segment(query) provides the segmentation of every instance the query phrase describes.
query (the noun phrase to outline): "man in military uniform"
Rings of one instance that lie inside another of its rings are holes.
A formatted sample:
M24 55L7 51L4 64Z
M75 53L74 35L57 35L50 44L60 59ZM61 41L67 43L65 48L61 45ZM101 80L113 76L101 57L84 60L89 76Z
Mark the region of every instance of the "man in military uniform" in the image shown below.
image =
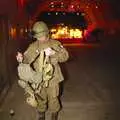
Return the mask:
M65 62L68 60L69 56L67 50L63 47L59 41L55 40L49 38L49 31L47 25L42 21L38 21L33 25L33 29L32 29L34 33L33 37L37 40L36 41L32 43L24 53L23 55L20 53L16 56L19 63L29 64L34 70L36 72L41 74L42 71L42 79L46 78L45 79L47 82L42 83L40 79L40 83L41 89L37 89L36 91L32 91L32 90L29 85L25 84L21 84L21 81L19 81L20 86L30 93L40 93L40 97L37 97L36 109L38 110L39 114L39 120L45 120L45 113L48 107L51 113L51 120L57 120L59 109L60 111L60 105L58 97L59 95L59 83L64 80L60 67L58 63ZM46 68L44 64L43 66L43 62L40 61L41 54L46 57L47 60L46 61L47 65L49 63L51 66L48 65ZM44 70L43 71L41 66L45 67L44 68ZM48 72L49 76L50 77L46 77ZM47 68L48 69L50 70L47 71ZM45 72L46 69L47 72ZM45 73L47 74L44 74ZM33 81L34 83L34 80ZM38 81L39 83L39 80ZM36 84L36 81L35 82Z

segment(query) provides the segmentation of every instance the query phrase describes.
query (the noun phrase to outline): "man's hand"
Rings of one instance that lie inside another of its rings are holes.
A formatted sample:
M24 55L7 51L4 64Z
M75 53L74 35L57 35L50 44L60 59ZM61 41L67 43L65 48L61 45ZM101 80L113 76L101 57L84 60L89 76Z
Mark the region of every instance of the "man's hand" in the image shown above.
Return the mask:
M19 63L22 63L23 59L23 57L22 53L18 52L17 53L16 58Z
M56 52L49 47L44 50L45 51L45 55L48 56L54 55L55 53Z

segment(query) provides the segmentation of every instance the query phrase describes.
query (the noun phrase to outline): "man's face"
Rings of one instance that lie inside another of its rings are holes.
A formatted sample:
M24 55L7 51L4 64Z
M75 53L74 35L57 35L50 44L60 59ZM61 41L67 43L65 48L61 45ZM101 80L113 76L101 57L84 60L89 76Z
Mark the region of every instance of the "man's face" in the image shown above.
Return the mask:
M41 42L45 42L48 41L48 37L47 36L43 36L37 39Z

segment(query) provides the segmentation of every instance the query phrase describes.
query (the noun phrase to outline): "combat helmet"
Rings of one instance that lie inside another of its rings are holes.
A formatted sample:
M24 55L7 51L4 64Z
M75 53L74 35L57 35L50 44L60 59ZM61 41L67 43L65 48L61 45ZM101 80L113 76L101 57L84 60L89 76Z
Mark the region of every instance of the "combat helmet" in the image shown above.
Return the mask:
M45 25L47 24L42 21L37 21L39 22L36 22L33 26L32 30L34 33L33 37L37 39L41 37L49 34L49 30L47 25Z

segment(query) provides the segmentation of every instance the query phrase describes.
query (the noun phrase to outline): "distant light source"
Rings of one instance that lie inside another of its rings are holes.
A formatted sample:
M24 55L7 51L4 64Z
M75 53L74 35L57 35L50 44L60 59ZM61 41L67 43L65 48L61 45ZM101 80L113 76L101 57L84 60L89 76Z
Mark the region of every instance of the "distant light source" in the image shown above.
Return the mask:
M51 15L51 13L48 13L48 15Z
M28 29L26 27L25 30L26 34L28 31Z
M65 5L61 5L61 8L65 7L63 6Z
M77 11L77 15L80 15L79 11L78 13Z
M24 33L24 29L22 27L20 30L20 34L23 34Z
M62 1L61 4L64 4Z
M12 27L10 29L10 35L12 38L16 38L16 28Z
M54 4L54 2L51 2L51 4Z
M98 6L95 7L98 8Z
M54 8L54 5L51 5L52 8Z
M89 8L88 4L86 7L87 8Z
M78 6L77 4L77 8L80 8L79 4Z
M74 5L71 5L71 8L74 8Z
M77 29L73 28L69 28L68 26L61 26L63 25L59 26L58 28L53 28L50 30L52 34L51 37L54 39L69 38L69 39L74 38L83 38L82 34L82 30L75 28Z
M58 15L58 12L56 12L56 15Z

